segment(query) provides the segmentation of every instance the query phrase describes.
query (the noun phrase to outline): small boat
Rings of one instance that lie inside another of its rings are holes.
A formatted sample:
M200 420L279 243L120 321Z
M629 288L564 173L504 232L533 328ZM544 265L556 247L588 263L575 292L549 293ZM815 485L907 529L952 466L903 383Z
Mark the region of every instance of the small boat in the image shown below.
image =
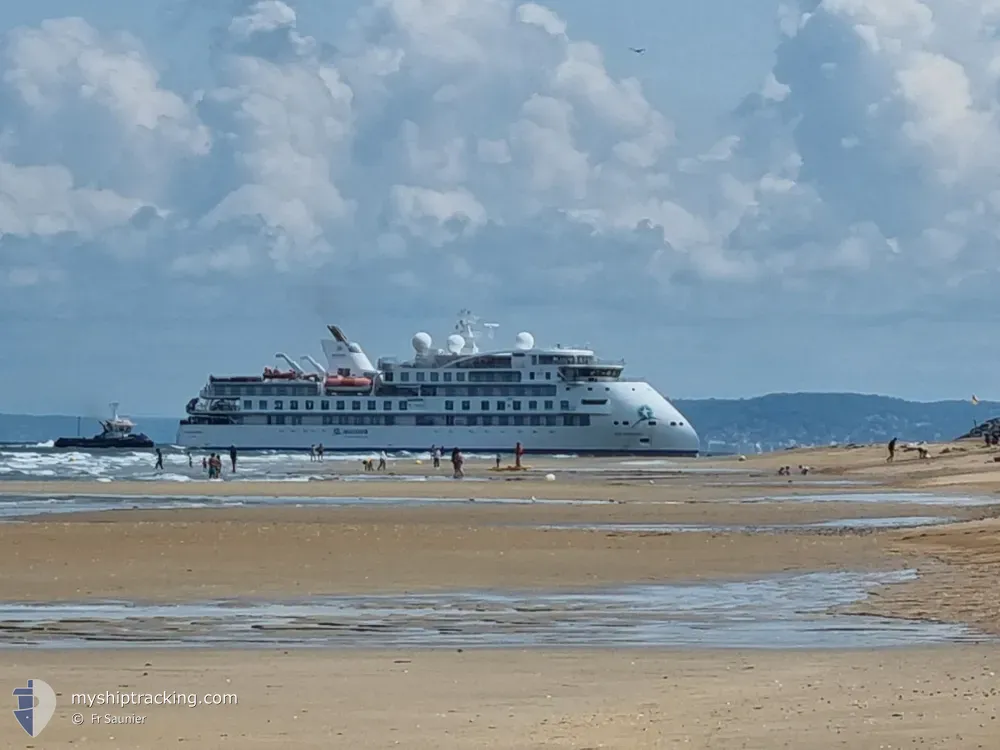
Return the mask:
M112 415L110 419L101 421L102 432L98 435L91 437L60 437L54 443L54 448L74 448L97 449L128 448L154 448L154 443L145 433L132 433L135 424L130 419L119 417L117 410L118 403L111 403Z

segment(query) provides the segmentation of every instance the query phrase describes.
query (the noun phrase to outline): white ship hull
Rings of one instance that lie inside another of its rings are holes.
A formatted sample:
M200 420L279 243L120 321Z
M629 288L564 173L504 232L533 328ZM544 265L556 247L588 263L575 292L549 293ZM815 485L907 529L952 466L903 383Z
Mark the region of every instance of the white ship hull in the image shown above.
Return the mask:
M517 442L521 443L526 453L606 455L621 454L690 457L698 455L698 444L688 439L652 438L647 444L639 441L648 436L647 431L596 425L572 429L569 436L565 428L527 427L469 427L455 426L427 427L373 426L367 427L260 425L181 425L176 443L187 448L224 451L233 446L240 450L308 450L312 446L322 444L326 452L368 453L383 450L390 452L427 452L432 445L443 446L447 451L456 446L466 453L511 453Z

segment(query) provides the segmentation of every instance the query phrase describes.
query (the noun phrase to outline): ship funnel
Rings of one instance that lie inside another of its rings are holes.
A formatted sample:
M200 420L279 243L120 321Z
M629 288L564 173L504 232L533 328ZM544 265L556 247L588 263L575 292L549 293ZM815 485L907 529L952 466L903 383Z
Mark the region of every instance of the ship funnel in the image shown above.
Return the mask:
M283 360L289 365L291 369L299 375L303 375L304 371L296 362L283 353L276 353L275 357Z

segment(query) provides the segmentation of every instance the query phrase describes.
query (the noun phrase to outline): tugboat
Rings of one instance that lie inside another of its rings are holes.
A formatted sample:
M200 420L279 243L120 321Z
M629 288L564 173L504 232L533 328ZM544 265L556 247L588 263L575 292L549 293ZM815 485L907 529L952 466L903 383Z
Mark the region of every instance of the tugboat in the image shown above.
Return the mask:
M117 409L118 402L111 403L112 415L111 419L101 421L102 433L93 437L61 437L54 442L54 448L77 448L94 449L131 448L154 448L154 443L145 433L133 433L134 423L126 418L119 417Z

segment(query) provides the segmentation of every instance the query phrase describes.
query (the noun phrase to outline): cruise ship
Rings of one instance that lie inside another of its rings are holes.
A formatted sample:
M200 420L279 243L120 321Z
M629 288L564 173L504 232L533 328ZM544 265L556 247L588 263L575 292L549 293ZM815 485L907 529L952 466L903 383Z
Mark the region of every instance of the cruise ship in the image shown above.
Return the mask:
M330 337L322 341L326 366L307 355L297 361L280 352L274 356L289 369L265 367L259 376L210 376L198 397L190 400L178 429L177 444L189 448L225 450L231 445L243 450L307 450L321 444L325 452L426 452L433 446L473 453L510 453L519 441L526 453L596 455L643 455L693 457L699 454L699 437L684 415L646 381L624 377L625 362L599 359L590 348L538 347L530 332L517 333L511 348L493 348L496 323L484 323L485 339L475 316L466 309L441 349L434 347L431 335L421 331L412 336L413 356L406 362L382 357L374 367L359 344L349 340L340 327L328 325Z

